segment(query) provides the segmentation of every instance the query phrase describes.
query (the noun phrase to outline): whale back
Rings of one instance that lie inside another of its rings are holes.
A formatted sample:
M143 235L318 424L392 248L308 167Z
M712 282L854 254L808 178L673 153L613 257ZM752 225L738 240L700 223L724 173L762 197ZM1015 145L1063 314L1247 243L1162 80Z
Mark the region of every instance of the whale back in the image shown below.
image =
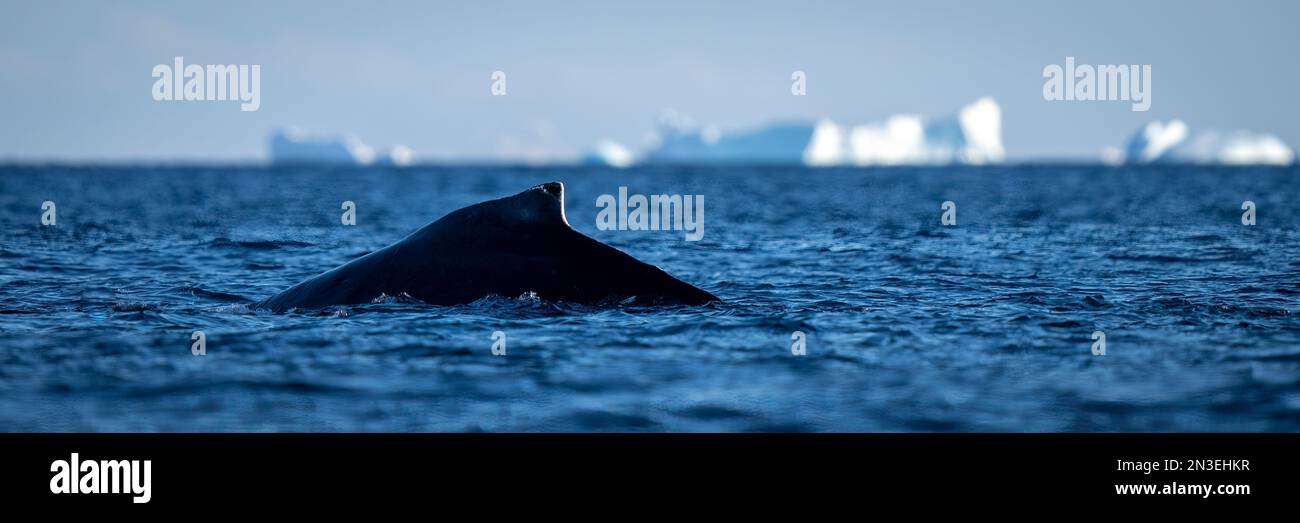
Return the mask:
M563 184L555 182L542 184L512 196L476 204L455 211L419 229L402 240L293 287L259 304L276 311L368 302L381 295L408 296L435 305L465 304L489 295L516 297L532 292L542 299L586 303L635 297L637 302L699 304L718 300L714 296L571 228L565 215Z

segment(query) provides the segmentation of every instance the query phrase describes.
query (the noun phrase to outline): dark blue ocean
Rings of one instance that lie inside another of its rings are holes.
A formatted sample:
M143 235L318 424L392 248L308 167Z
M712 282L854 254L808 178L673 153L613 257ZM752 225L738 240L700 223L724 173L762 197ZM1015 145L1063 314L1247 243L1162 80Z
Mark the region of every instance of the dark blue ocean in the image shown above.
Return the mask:
M0 166L0 431L1300 431L1300 169L1263 168L1038 166L851 169L747 168L499 168L329 169ZM725 302L696 307L592 307L505 295L447 308L391 298L372 304L278 314L249 308L250 303L396 240L451 210L554 180L567 184L567 218L575 228L721 297ZM598 231L595 199L622 186L634 193L704 195L704 238L688 243L680 231ZM342 201L356 202L357 225L340 225ZM957 204L957 225L940 225L943 201ZM791 354L792 331L806 332L806 356ZM191 355L192 332L206 333L206 356ZM507 333L507 355L492 355L493 331ZM1257 225L1241 224L1245 200L1256 202ZM56 203L56 225L41 226L44 201ZM1107 354L1095 356L1091 334L1106 333Z

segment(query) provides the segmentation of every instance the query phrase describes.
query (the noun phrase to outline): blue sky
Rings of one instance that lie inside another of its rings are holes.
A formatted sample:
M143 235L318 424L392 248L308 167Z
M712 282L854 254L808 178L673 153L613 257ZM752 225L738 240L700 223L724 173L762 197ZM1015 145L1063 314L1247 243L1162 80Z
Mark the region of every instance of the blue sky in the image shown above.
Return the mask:
M408 144L425 160L574 155L597 139L608 138L638 146L664 109L675 109L728 132L779 120L829 118L844 123L866 123L897 113L943 116L984 95L995 97L1003 108L1003 138L1010 158L1094 158L1106 145L1119 145L1139 126L1153 119L1182 118L1195 129L1248 129L1275 134L1293 147L1300 145L1300 112L1293 97L1300 79L1293 52L1300 48L1300 1L1076 2L972 1L845 2L347 2L81 2L3 0L0 17L0 159L113 160L263 160L269 131L290 124L315 132L354 134L372 145ZM198 64L258 64L262 66L261 110L247 113L228 103L166 103L152 100L150 70L176 56ZM1062 63L1067 55L1084 64L1151 64L1153 99L1150 112L1131 112L1127 103L1046 102L1042 97L1043 66ZM508 97L490 96L490 74L496 69L508 73ZM808 73L807 97L790 96L790 73L798 69Z

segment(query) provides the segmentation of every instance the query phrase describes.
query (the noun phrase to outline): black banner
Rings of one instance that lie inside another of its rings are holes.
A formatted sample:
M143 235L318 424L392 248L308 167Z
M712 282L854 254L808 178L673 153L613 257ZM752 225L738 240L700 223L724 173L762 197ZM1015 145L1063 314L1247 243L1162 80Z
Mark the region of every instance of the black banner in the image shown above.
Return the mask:
M554 502L596 496L603 501L693 501L715 504L745 499L798 504L815 500L836 504L867 500L884 505L954 499L1085 503L1088 507L1141 505L1191 507L1255 506L1289 501L1299 483L1294 477L1298 436L1291 434L865 434L647 435L347 434L10 434L1 436L5 475L0 489L7 505L74 506L148 511L161 507L197 507L219 502L222 507L345 505L421 506L439 502Z

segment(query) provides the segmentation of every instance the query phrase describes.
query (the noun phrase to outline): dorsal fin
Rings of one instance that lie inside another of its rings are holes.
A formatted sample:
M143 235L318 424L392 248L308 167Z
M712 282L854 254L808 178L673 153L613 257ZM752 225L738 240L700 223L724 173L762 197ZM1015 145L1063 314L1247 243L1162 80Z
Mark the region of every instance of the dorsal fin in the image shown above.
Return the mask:
M568 224L564 206L564 185L560 182L547 182L533 187L509 198L518 212L518 218L524 221L550 221L557 220L567 226Z

